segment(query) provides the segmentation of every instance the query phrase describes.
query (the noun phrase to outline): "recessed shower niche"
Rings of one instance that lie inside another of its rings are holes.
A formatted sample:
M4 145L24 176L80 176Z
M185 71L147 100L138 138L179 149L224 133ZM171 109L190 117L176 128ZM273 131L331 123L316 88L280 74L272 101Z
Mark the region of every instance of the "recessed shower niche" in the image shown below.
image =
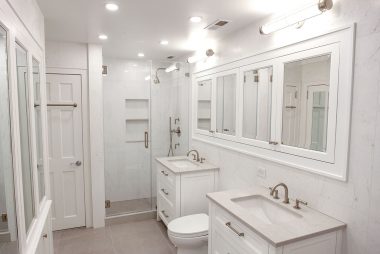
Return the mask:
M125 99L126 125L126 142L131 143L136 142L143 142L147 143L147 138L148 140L147 134L149 130L149 99L138 99L132 98L134 99Z

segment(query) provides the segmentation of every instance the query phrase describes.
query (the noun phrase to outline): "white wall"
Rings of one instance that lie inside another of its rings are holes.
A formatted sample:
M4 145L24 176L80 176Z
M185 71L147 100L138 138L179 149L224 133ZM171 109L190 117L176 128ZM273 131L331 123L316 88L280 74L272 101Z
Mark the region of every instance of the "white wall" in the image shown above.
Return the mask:
M7 0L17 14L21 19L24 25L27 29L29 33L43 50L45 46L45 40L44 21L44 17L37 3L37 1L33 0Z
M289 187L291 197L304 199L313 207L348 224L347 230L344 235L344 248L343 253L350 254L366 253L371 254L379 254L380 244L378 238L380 234L380 65L380 24L379 20L380 2L376 0L341 0L336 2L333 10L306 22L303 28L296 30L287 30L264 36L258 33L260 23L252 24L228 36L217 44L217 56L205 63L200 63L194 70L200 70L221 63L253 54L269 48L279 47L325 30L357 22L356 46L351 133L348 175L348 182L341 182L266 161L196 141L191 142L192 147L199 149L200 153L210 161L221 167L220 174L220 189L244 188L254 185L271 186L280 182L285 182ZM262 179L257 176L258 168L264 168L268 171L266 178Z
M46 41L46 64L47 68L61 68L80 69L87 70L88 68L87 44L81 43L72 43L53 41Z

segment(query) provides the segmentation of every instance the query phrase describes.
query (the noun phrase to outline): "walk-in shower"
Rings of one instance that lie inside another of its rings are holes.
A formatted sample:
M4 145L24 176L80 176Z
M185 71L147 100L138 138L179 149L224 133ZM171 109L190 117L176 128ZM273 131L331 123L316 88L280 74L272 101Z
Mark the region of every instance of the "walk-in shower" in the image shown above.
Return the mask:
M155 169L156 165L155 158L168 156L168 147L170 147L170 155L184 154L182 150L187 150L187 145L188 91L190 87L190 78L186 76L187 64L183 64L179 72L179 64L164 62L138 61L104 57L103 62L107 67L107 75L103 79L104 141L105 171L106 217L113 218L133 214L149 213L156 210L156 182ZM175 71L166 70L172 66Z

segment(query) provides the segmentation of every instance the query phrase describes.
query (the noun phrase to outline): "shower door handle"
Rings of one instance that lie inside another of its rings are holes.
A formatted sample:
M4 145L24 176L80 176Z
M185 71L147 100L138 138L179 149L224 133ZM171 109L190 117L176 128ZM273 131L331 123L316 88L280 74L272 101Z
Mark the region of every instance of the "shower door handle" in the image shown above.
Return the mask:
M148 148L149 146L149 142L148 133L146 130L144 134L145 139L144 140L145 144L145 148Z

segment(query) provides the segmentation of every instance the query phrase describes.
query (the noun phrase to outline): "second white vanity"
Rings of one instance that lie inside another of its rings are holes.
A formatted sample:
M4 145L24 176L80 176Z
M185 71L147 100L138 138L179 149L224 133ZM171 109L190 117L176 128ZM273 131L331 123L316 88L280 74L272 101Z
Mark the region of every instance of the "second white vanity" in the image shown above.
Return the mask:
M208 208L206 194L217 190L217 178L219 168L202 160L202 164L200 161L192 160L185 156L178 156L176 157L171 157L157 158L157 219L161 219L166 225L171 221L176 218L187 215L201 213L208 213Z
M207 194L210 201L209 212L210 219L209 242L209 254L216 254L289 254L341 254L342 236L342 232L346 226L344 223L310 208L306 206L300 205L300 209L295 209L293 200L288 204L284 204L282 199L273 199L268 190L264 188L255 188L246 190L232 190Z

